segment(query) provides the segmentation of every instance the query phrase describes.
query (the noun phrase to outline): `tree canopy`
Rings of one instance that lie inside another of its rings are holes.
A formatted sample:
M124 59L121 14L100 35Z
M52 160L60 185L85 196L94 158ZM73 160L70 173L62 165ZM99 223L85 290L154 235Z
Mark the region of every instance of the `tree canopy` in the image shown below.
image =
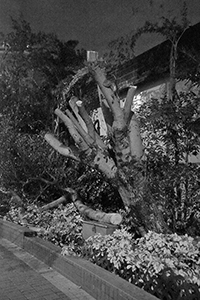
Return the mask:
M29 178L41 177L51 184L52 177L56 174L51 168L51 164L55 158L50 159L51 163L46 159L51 153L47 148L42 136L42 131L54 128L55 118L53 111L60 100L59 95L55 95L54 93L59 83L67 78L72 78L76 70L82 66L85 58L85 51L76 49L79 42L75 41L61 42L55 35L41 33L33 33L29 24L25 21L12 20L13 28L12 32L4 37L4 51L1 62L0 94L1 98L0 108L1 118L1 173L2 185L9 189L16 188L22 191L24 183L27 191ZM29 187L29 191L34 191L36 195L46 188L45 182L40 182L38 192L35 191L39 181L34 179Z

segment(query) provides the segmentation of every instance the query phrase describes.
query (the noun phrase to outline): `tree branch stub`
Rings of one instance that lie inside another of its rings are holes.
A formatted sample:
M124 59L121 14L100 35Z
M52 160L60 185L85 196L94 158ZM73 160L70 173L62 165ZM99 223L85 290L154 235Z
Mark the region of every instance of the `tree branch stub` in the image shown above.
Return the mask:
M93 147L95 143L95 142L92 138L92 137L88 135L88 133L84 130L80 124L69 110L66 110L65 112L75 127L76 129L82 137L86 143L87 143L89 147ZM57 108L55 112L58 116L58 113L60 113L59 114L62 119L61 115L62 117L62 111L58 112L57 113ZM65 115L64 113L63 115Z
M125 103L124 107L125 121L127 123L129 119L131 111L131 107L133 102L133 99L136 93L137 87L135 86L131 86L128 91L127 94Z
M90 135L93 140L95 140L95 130L93 124L93 123L84 106L82 100L81 102L78 98L74 97L73 100L78 108L79 113L82 118L84 121L86 125L88 130L88 134Z
M81 151L85 151L84 152L89 154L91 151L89 150L91 150L89 146L84 139L80 134L75 126L69 117L64 114L60 109L56 109L55 112L58 117L62 120L68 129L70 134L74 140L76 144L77 144Z
M125 125L124 122L124 113L120 106L120 104L119 100L116 95L111 86L107 87L105 83L106 83L107 79L106 80L105 72L98 66L92 68L92 73L103 94L104 95L109 106L113 114L114 120L116 124L114 125L119 129Z
M56 138L51 134L50 133L46 133L44 137L46 141L47 141L49 145L59 153L64 156L68 157L77 161L81 161L80 160L77 156L76 157L70 148L66 146L62 143Z

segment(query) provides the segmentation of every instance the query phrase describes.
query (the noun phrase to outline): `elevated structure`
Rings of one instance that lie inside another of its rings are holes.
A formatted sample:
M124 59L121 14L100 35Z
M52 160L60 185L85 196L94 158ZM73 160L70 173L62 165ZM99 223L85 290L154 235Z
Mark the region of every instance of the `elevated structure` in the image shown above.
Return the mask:
M169 63L171 47L171 43L168 39L162 43L154 47L129 61L114 70L118 85L122 94L126 92L128 82L132 82L138 86L138 92L140 92L159 85L160 84L168 82L169 78ZM188 28L183 35L180 40L178 44L177 74L177 78L182 79L186 78L186 74L196 79L200 84L200 22L195 25ZM189 67L189 73L187 72Z

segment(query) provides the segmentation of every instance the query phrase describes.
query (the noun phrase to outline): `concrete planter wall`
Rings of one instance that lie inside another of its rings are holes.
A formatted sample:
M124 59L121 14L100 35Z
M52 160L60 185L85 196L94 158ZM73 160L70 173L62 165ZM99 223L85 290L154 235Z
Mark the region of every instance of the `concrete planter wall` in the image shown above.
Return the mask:
M32 231L27 228L2 219L0 219L0 237L3 238L4 238L19 246L23 248L24 238L26 236L36 236L36 233Z
M76 284L82 287L85 291L98 300L154 300L158 299L141 289L113 274L83 259L75 257L64 257L60 255L61 249L49 242L36 237L34 232L28 229L7 221L0 220L0 238L4 238L16 244L54 269Z

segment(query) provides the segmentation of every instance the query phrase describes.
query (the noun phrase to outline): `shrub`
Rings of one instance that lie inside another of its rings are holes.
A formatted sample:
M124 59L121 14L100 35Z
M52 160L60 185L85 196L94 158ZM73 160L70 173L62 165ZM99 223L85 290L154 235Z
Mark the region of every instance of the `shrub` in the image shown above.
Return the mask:
M162 299L176 299L181 295L188 292L193 294L196 293L200 295L200 272L200 242L195 241L194 238L187 236L179 236L176 234L158 234L154 232L149 232L142 238L134 240L133 236L124 229L117 230L111 235L104 236L98 235L91 237L85 242L83 250L83 256L92 262L106 269L135 284Z
M141 128L141 133L145 150L147 171L148 183L150 191L157 206L161 208L163 215L171 231L180 234L186 234L194 236L199 235L200 224L199 220L200 206L199 202L200 188L199 182L200 180L199 164L190 163L191 157L197 155L200 149L199 137L197 133L192 129L194 125L192 125L194 120L198 120L199 102L199 90L192 88L186 92L181 92L175 96L173 102L170 102L167 95L163 94L162 89L152 92L143 92L142 97L143 103L137 112L137 116L140 122Z
M75 247L77 245L82 244L82 237L81 233L82 227L82 219L80 215L77 211L72 202L63 207L62 205L55 209L42 212L40 210L36 205L30 205L27 207L26 212L23 216L23 220L24 220L30 225L40 228L38 235L44 239L48 240L55 244L60 246L67 245L73 243ZM7 214L6 219L10 220L21 225L21 221L19 217L18 209L12 207Z

